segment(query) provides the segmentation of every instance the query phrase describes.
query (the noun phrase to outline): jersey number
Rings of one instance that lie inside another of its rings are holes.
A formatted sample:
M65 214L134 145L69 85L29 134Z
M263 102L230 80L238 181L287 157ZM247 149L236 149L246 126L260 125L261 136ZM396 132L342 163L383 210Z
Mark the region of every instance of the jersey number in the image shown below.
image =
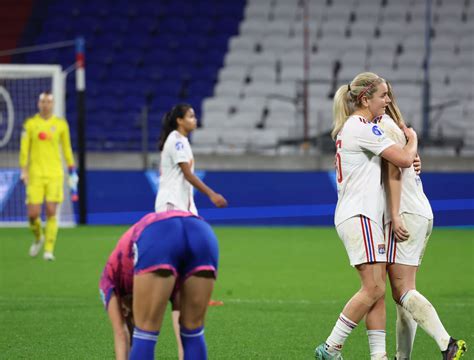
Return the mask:
M338 151L342 146L342 140L337 140L336 143L336 148L335 163L337 179L337 182L340 183L343 181L342 174L341 161L341 157L339 152Z

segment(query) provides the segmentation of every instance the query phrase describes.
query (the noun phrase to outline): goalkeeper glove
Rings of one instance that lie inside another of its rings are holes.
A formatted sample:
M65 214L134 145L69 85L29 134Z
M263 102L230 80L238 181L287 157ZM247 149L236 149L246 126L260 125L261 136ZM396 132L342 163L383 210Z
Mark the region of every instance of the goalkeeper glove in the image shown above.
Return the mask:
M74 202L78 201L79 197L78 196L78 184L79 178L76 171L74 167L70 167L72 168L69 168L69 173L68 182L70 190L71 196L71 200Z

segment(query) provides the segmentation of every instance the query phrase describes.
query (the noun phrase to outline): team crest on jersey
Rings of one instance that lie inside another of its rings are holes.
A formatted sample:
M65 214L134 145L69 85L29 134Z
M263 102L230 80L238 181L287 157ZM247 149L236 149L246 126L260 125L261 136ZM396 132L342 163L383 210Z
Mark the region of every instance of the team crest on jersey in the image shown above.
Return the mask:
M386 253L385 247L385 244L378 244L378 252L381 256L382 255Z
M51 126L50 130L52 131L50 132L55 132L56 131L56 127L55 126Z
M372 128L372 132L377 136L379 136L383 135L383 131L376 125L375 124Z
M184 148L184 144L182 142L178 141L178 143L177 141L175 145L176 149L177 150L183 150Z

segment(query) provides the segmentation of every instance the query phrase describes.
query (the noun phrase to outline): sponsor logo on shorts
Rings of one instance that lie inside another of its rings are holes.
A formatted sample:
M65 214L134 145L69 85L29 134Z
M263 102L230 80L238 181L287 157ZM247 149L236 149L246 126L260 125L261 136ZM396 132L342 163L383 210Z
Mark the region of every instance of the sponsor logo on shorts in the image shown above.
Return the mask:
M378 244L378 252L381 256L382 255L386 253L385 247L385 244Z

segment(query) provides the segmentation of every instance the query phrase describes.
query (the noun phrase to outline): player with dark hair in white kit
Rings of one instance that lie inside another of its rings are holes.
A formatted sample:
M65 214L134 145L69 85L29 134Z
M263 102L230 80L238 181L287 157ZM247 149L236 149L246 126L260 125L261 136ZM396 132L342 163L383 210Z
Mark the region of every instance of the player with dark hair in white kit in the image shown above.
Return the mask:
M408 167L412 165L417 153L417 136L413 130L404 127L404 132L408 139L408 143L404 148L386 137L376 124L370 122L376 117L384 114L386 107L390 101L386 81L375 74L367 72L357 75L350 84L339 87L334 98L334 128L332 134L336 141L336 164L338 199L335 215L336 229L347 251L351 265L355 267L361 279L361 288L346 304L327 340L315 349L316 360L342 359L341 351L346 339L361 320L365 317L372 359L387 359L385 348L385 306L383 299L385 292L386 266L386 255L382 220L385 204L381 166L381 158L385 159L400 167Z
M177 104L164 116L160 144L161 155L159 188L155 205L155 215L161 220L149 224L137 237L134 249L133 311L135 322L130 360L153 359L155 348L167 302L173 292L179 291L180 310L179 325L185 360L207 360L207 349L204 333L204 320L217 275L219 251L217 239L208 223L197 216L197 210L194 203L193 186L208 196L216 207L224 207L228 205L225 198L211 189L194 174L194 159L187 136L198 126L193 108L187 104Z
M159 188L155 204L155 211L158 212L176 210L186 211L198 214L194 201L193 187L206 194L216 207L224 207L228 204L223 196L215 192L197 177L194 173L194 159L191 147L188 140L188 135L197 127L197 121L193 108L188 104L178 104L171 109L163 118L163 127L159 147L161 152L160 177Z

